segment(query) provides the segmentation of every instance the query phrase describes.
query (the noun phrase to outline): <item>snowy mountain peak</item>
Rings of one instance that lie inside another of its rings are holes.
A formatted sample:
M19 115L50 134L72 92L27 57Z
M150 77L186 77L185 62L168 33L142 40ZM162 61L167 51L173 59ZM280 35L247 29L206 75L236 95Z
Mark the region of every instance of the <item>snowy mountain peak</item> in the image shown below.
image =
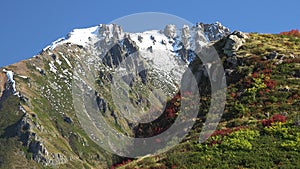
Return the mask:
M169 86L174 91L177 89L176 84L180 84L180 78L185 71L188 65L196 58L197 54L202 48L210 43L210 42L218 40L230 33L229 29L217 22L212 24L206 24L200 23L193 26L184 25L183 27L179 28L171 24L165 26L164 30L153 30L142 32L138 32L134 33L124 32L121 26L114 24L101 24L90 28L76 29L69 33L66 38L62 38L54 42L43 50L48 50L49 53L60 45L68 43L81 46L87 52L89 57L82 56L77 58L85 63L90 71L100 70L99 63L104 65L108 69L116 71L119 69L123 71L122 63L127 61L129 57L127 56L138 57L137 60L142 61L142 67L147 66L159 79L163 79L167 82L174 85ZM54 65L54 61L49 63L50 71L56 73L56 69ZM130 69L133 70L140 66L139 65L130 64Z
M92 46L96 43L100 41L104 40L108 43L109 41L114 43L121 39L125 37L125 34L133 35L134 34L148 34L152 31L133 33L128 33L124 32L121 26L114 24L100 24L100 25L88 28L76 29L69 33L66 37L58 39L49 46L47 46L44 50L48 49L52 50L58 45L66 43L70 43L86 47L87 46ZM198 23L194 26L190 28L189 26L185 25L181 28L176 28L176 26L171 24L166 26L164 30L155 30L152 32L159 32L163 34L166 38L173 39L181 40L187 48L194 45L188 43L188 41L201 40L202 42L206 42L215 41L220 39L230 33L229 29L225 27L220 23L216 22L217 23L210 24Z

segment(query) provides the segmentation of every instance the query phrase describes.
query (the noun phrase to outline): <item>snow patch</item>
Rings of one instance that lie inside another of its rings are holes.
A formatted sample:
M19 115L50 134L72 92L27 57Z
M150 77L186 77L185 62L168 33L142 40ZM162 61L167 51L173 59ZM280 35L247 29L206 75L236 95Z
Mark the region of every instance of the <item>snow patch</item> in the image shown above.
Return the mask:
M14 72L12 71L10 71L3 69L3 72L5 72L8 79L8 82L12 84L13 93L14 95L18 95L17 91L16 90L16 83L14 79Z
M38 67L36 67L36 71L37 69L40 73L42 70L42 69Z
M54 66L54 61L52 61L49 63L50 69L50 71L56 74L57 73L57 69L55 65Z
M57 58L56 63L58 63L60 65L63 63L58 59Z
M99 26L93 26L95 27L79 29L75 29L67 35L67 38L63 37L64 38L60 38L52 43L52 44L43 49L43 51L46 51L48 49L53 50L59 45L67 43L78 44L76 45L86 46L93 43L91 40L92 38L97 36L96 33L99 28Z
M47 49L54 50L52 49L56 48L57 45L61 44L61 42L63 42L65 40L64 36L63 38L59 38L59 39L51 43L52 44L48 46L43 49L43 51L46 51Z
M66 62L69 66L71 69L72 67L72 65L69 60L65 57L63 53L60 52L61 55Z
M24 113L26 113L26 111L24 107L23 106L19 106L19 110L23 112Z
M17 76L23 79L28 79L28 77L27 76L19 75Z

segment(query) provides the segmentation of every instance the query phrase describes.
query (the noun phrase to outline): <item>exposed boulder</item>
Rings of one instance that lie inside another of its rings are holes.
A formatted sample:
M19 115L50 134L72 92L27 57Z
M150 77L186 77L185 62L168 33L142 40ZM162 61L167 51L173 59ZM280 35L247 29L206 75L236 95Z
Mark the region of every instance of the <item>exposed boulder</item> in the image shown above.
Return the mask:
M267 60L270 60L277 59L279 55L276 51L274 51L272 52L266 56Z
M235 31L227 37L224 48L223 47L224 54L225 54L230 57L236 55L236 53L245 42L248 37L246 34L239 31Z

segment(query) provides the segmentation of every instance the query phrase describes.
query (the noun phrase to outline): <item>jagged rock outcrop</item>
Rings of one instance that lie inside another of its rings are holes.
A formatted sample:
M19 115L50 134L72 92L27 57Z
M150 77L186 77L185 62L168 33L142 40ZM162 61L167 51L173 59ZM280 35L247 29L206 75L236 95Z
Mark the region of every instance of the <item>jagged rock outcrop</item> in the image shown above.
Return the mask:
M167 24L164 30L164 34L168 37L171 38L175 38L176 36L176 26L172 24L169 24L168 26Z
M211 41L215 41L219 40L225 36L230 34L231 33L229 29L221 24L220 22L215 22L217 23L207 24L201 23L197 23L197 25L196 26L201 28L203 32L205 32L206 37Z
M138 48L135 44L130 38L129 35L128 37L124 39L122 45L118 43L117 43L108 50L110 51L107 52L102 60L103 63L108 66L112 68L117 67L125 60L125 58L134 53L138 50Z
M223 49L224 53L225 54L230 57L234 56L240 47L246 42L247 36L246 34L239 31L234 31L233 33L229 35L226 39L226 41L225 45Z
M38 141L31 141L29 145L29 149L33 154L33 158L36 162L40 163L45 166L56 166L67 163L68 162L67 158L63 155L59 153L49 153L47 149L45 148L44 144Z
M16 134L18 135L24 146L28 147L28 152L32 153L32 156L33 160L45 166L56 166L67 163L69 161L68 160L63 154L59 153L54 153L49 152L47 148L43 142L44 139L37 134L40 133L44 132L44 127L37 122L37 120L32 119L37 118L36 115L32 115L26 112L24 108L22 107L20 108L23 110L24 114L22 118L18 123L16 130Z
M181 37L184 48L189 49L190 47L190 37L191 39L190 29L188 25L184 25L182 29Z

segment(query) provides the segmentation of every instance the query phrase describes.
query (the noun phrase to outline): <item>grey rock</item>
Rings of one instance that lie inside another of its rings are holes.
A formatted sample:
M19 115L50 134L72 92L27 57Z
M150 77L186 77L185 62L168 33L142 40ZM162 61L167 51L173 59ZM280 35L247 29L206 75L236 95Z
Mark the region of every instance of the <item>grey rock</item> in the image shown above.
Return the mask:
M275 51L272 52L265 57L269 60L278 59L276 58L280 55Z
M43 165L44 166L56 166L67 163L68 162L67 158L63 155L58 153L49 153L47 149L45 147L43 143L38 141L34 141L30 143L29 148L30 152L34 153L33 154L33 160L34 160L39 163Z
M97 100L97 104L99 108L102 113L106 113L107 109L107 104L105 100L103 99L105 98L102 98L98 96L97 95L96 102Z
M246 34L239 31L235 31L227 37L225 45L223 49L224 53L225 54L230 57L236 55L236 53L240 48L246 41L247 36Z
M164 34L168 37L171 38L175 38L176 36L176 26L171 24L168 25L167 24L164 30Z
M190 39L191 35L190 34L190 30L189 26L185 25L184 26L182 29L181 37L183 45L185 48L185 49L189 49L190 47Z
M221 39L225 36L229 35L231 33L229 29L221 24L222 23L217 22L216 23L208 24L201 23L197 23L196 27L200 27L205 34L209 41L216 41Z
M138 37L138 41L141 43L143 39L143 37L139 35Z
M51 154L46 147L41 141L41 139L34 130L38 131L43 132L43 126L40 125L36 122L32 120L32 118L36 118L36 115L33 116L27 113L25 113L22 118L17 125L16 130L16 135L20 137L22 142L24 146L28 148L28 151L32 153L33 160L43 165L44 166L55 166L67 163L68 161L66 157L64 155L60 154Z

